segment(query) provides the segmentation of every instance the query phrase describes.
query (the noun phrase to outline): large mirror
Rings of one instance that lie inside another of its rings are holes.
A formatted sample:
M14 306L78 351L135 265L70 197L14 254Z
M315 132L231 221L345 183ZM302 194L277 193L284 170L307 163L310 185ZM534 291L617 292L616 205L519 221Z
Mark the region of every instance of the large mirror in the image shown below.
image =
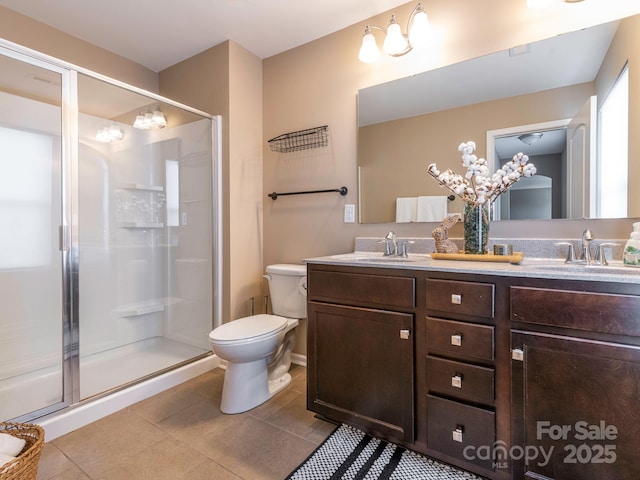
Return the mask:
M382 223L416 221L437 221L443 207L449 213L462 212L463 204L460 199L444 200L450 193L427 174L427 165L436 163L439 169L464 174L457 148L462 141L476 141L478 156L487 158L493 171L519 151L526 153L539 170L536 176L519 182L496 202L496 219L622 218L640 217L640 159L634 144L640 130L640 14L617 21L566 34L361 90L358 94L358 166L361 223ZM433 219L407 212L405 202L414 200L435 202L426 208L436 210Z

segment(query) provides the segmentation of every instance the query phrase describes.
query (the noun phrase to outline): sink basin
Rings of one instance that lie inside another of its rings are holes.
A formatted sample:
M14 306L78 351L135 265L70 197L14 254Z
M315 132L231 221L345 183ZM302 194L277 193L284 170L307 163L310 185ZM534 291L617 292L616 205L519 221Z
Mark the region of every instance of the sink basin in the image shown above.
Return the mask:
M575 264L571 264L555 262L535 262L524 264L523 267L530 269L544 270L573 273L597 274L612 275L640 275L640 268L628 267L624 266L621 264L611 264L606 266L598 265Z
M352 253L349 253L330 256L330 258L338 260L361 263L409 263L427 260L429 257L425 255L409 255L408 257L392 256L384 256L381 253L356 252Z

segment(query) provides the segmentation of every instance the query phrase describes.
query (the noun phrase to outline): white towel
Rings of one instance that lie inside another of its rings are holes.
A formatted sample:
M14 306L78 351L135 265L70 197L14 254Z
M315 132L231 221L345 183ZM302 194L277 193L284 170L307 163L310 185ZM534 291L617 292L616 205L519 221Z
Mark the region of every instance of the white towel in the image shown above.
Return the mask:
M421 196L417 198L416 221L419 222L439 222L447 216L447 196Z
M20 453L26 444L25 440L8 434L0 433L0 454L2 454L15 457Z
M398 197L396 200L396 223L403 223L412 222L416 221L416 217L417 205L418 197Z
M0 473L6 473L8 470L8 468L4 468L4 466L13 460L17 457L7 455L0 453Z

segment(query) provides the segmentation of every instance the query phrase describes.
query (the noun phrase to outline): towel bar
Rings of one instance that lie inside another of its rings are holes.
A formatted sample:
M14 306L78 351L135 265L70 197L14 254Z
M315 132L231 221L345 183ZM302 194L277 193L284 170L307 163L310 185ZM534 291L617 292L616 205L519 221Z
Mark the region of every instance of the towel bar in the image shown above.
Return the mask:
M294 195L310 194L321 193L338 192L342 196L347 195L348 191L347 187L344 186L336 189L317 190L309 191L290 192L284 193L278 193L274 192L267 195L269 197L273 200L276 200L279 196Z

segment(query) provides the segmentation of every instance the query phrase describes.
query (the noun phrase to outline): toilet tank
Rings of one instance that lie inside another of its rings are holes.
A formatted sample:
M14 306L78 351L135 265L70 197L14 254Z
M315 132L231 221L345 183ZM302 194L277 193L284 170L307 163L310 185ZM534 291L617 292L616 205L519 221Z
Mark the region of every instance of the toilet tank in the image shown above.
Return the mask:
M277 264L268 266L267 265L265 277L269 283L269 289L273 313L284 317L301 319L306 317L307 313L306 292L306 266L294 264Z

